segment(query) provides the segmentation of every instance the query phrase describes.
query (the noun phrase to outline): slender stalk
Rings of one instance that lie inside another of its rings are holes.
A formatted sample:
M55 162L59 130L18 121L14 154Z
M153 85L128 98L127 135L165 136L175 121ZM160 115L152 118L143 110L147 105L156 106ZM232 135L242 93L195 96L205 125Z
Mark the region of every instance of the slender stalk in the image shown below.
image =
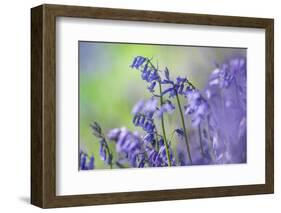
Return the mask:
M180 113L180 114L182 125L184 131L184 135L187 151L189 160L192 165L192 158L191 156L189 144L187 136L187 132L186 130L184 118L180 102L179 97L176 91L176 97L178 106Z
M114 168L113 167L112 162L113 158L112 160L113 157L108 145L107 144L106 142L105 145L105 146L109 156L110 156L111 160L110 161L110 169Z
M167 139L165 129L164 119L164 115L162 115L161 118L161 122L163 137L166 153L166 154L168 161L168 166L171 166L170 152L169 151ZM158 81L159 86L160 100L160 104L162 107L164 100L163 102L162 89L161 83L162 82ZM153 67L152 68L158 71L159 71L158 67L157 65L157 69L151 62L150 59L147 59L149 64Z
M168 166L171 166L170 152L169 151L168 144L166 136L165 128L164 119L164 115L162 115L161 118L161 122L163 137L164 142L165 146L166 154L168 161ZM160 94L162 94L162 87L160 82L158 82L159 84L159 90ZM162 107L163 104L163 99L162 95L160 95L160 103Z

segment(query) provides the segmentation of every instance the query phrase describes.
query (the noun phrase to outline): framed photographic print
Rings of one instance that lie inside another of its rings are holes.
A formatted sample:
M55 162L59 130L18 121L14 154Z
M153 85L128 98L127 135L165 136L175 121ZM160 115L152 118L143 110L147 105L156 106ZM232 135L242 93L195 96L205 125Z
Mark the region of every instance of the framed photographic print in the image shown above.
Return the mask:
M274 19L192 14L56 5L42 5L31 9L31 115L32 130L31 151L31 203L42 208L184 199L273 193L274 189L274 48Z

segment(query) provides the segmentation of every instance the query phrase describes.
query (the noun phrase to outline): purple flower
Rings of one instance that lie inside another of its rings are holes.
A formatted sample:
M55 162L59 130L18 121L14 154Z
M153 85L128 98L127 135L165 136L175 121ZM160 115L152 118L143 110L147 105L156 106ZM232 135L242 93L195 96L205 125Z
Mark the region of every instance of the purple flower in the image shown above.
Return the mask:
M162 105L156 112L156 117L158 117L158 118L163 116L164 113L168 113L170 114L174 112L175 108L175 106L169 101L168 101Z
M179 136L182 138L183 138L185 134L184 135L184 130L182 129L175 129L175 131L178 135Z
M174 84L173 86L168 88L164 90L161 94L163 97L165 94L169 94L170 99L171 97L175 97L176 95L176 91L174 87Z
M199 140L196 136L196 134L192 133L193 134L189 134L190 141L192 141L190 148L192 155L192 165L209 165L217 163L213 161L208 151L208 149L206 141L204 141L204 146L202 147L200 147ZM177 143L176 152L177 150L178 161L180 166L189 166L191 165L186 151L185 150L185 145L182 140ZM202 148L204 149L202 150L201 148Z
M218 163L237 163L246 162L246 89L246 59L242 57L236 57L217 67L212 73L207 87L205 90L208 103L210 107L211 113L208 119L209 127L209 134L211 135L212 145L214 150L214 154Z
M142 100L140 100L140 101L136 103L132 110L132 114L134 114L134 115L141 112L145 104L146 103Z
M153 81L148 88L149 91L153 93L154 91L154 89L156 85L156 81Z
M159 167L168 166L168 160L166 154L166 152L164 144L163 139L160 139L160 148L158 152L154 147L148 146L146 147L146 151L147 153L149 166L154 167ZM172 160L172 165L175 166L176 164L175 160L173 156L171 148L169 148L170 152L170 157Z
M143 168L144 167L146 162L145 158L146 157L142 154L139 158L138 168Z
M246 76L246 60L245 58L237 57L217 67L212 73L210 77L208 85L211 87L216 86L220 88L225 88L229 87L233 80L234 82L235 78L243 78L241 79L245 84Z
M145 115L149 117L152 117L153 114L157 109L158 102L156 98L153 97L151 98L145 102L142 100L136 103L133 108L131 113L135 115L139 113Z
M149 165L153 167L158 167L162 165L162 159L158 157L158 154L156 150L150 147L147 147L146 152L147 152Z
M163 140L162 138L160 141L159 157L160 158L162 159L163 165L161 166L168 166L168 160L166 152L166 148ZM177 165L176 164L176 162L174 158L172 149L171 149L170 145L168 145L169 153L170 153L170 157L172 165L173 166Z
M138 69L145 63L147 59L146 58L141 56L136 56L138 57L135 57L132 64L131 65L132 68L134 68Z
M100 126L97 122L95 122L89 126L93 129L93 133L99 140L100 145L100 149L99 153L102 160L112 167L112 164L113 156L110 150L106 140L102 132L102 130ZM113 134L110 135L113 137ZM113 133L112 131L111 133Z
M133 167L137 167L142 166L138 164L143 164L143 160L141 158L141 154L143 151L143 146L141 137L136 132L132 132L127 129L124 127L119 129L120 133L116 139L115 137L116 147L116 151L120 154L127 159L128 163L130 163Z
M156 112L158 108L157 109L158 102L156 98L153 97L151 98L145 102L139 102L134 106L132 111L134 115L133 120L134 125L138 127L142 127L143 130L147 133L154 133L156 126L155 127L153 116L155 112Z
M143 108L143 112L145 115L149 115L153 114L156 110L157 108L158 102L156 98L153 97L151 98L147 101L146 102ZM148 117L153 117L151 116L150 116Z
M134 125L137 126L142 127L144 131L147 131L145 132L150 133L154 132L155 126L154 122L151 118L147 118L147 117L141 114L138 114L134 116L133 121Z
M154 135L154 133L147 133L143 138L144 143L151 143L155 140Z
M90 158L90 160L88 166L89 169L94 169L94 157L93 154Z
M198 126L206 117L209 112L209 107L207 102L199 92L200 91L194 90L190 90L192 91L188 91L186 95L187 96L188 104L186 107L185 114L190 116L192 124L194 127Z
M121 132L119 128L113 128L115 129L111 129L108 133L107 135L108 139L113 140L117 140L117 139L119 136L120 132Z
M148 67L148 64L145 65L143 70L141 70L141 75L142 79L150 83L151 83L158 80L159 78L157 71L157 70Z
M79 156L80 160L79 158L79 169L82 170L93 170L94 168L94 157L93 155L89 158L87 153L86 153L82 151L80 151Z
M188 78L178 76L176 79L176 81L172 81L169 76L168 74L167 76L165 71L165 76L166 78L160 82L164 85L168 85L168 87L163 91L161 95L164 96L165 94L169 94L169 97L172 98L176 96L177 95L184 95L185 97L186 92L191 89L194 89L194 86L186 79Z
M136 56L138 57L135 57L132 65L130 66L140 71L142 79L151 84L147 87L149 91L149 92L153 93L157 82L160 81L160 77L158 71L158 69L153 65L149 59L141 56Z
M102 160L108 164L109 165L113 164L112 163L112 157L113 159L111 152L109 151L109 147L105 139L101 139L103 140L100 140L100 150L99 152L101 159Z

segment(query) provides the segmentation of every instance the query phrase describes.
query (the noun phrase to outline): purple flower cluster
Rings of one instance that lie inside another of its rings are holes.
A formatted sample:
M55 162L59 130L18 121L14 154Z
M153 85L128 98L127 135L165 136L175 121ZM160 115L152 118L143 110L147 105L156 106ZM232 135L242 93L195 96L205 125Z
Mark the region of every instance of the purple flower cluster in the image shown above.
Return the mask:
M132 109L132 121L135 127L140 129L140 132L135 131L131 131L125 127L111 129L105 137L98 123L94 122L91 126L94 134L100 141L100 155L103 161L112 168L114 159L116 167L122 168L131 167L149 167L180 166L210 164L239 163L246 163L246 157L246 59L242 57L236 57L224 63L216 68L210 75L207 85L203 90L199 90L186 77L178 76L174 79L170 76L170 72L167 67L163 71L152 63L151 59L141 56L136 56L130 66L133 70L137 70L140 74L141 78L148 84L147 88L151 96L148 100L139 100ZM93 168L93 164L94 158L90 158L87 162L87 155L81 153L80 158L80 168ZM167 129L165 117L168 113L173 116L178 116L178 122L172 130ZM114 142L115 152L113 160L113 153L110 149L106 137L109 141ZM172 137L174 133L178 135L177 139ZM181 103L184 99L185 103Z
M212 73L208 84L205 90L206 97L209 104L211 113L208 119L211 138L212 145L216 159L218 163L237 163L246 162L246 89L246 59L237 57L217 67Z
M143 153L144 151L142 143L142 139L140 137L137 132L132 132L127 129L127 128L124 127L119 129L120 128L113 129L108 132L108 138L116 143L116 151L119 155L119 163L127 160L132 167L142 167L142 166L144 159L144 155Z

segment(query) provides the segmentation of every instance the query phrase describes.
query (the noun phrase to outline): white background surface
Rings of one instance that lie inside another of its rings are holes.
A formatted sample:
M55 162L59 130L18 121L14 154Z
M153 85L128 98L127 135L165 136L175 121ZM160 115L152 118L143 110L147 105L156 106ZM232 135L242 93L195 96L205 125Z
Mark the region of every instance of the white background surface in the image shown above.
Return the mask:
M0 14L1 17L0 22L1 26L0 41L1 65L0 92L1 108L0 112L1 146L0 156L1 160L0 190L0 212L6 212L18 211L21 212L40 212L41 210L28 204L29 200L30 176L30 82L30 7L38 5L44 2L35 0L17 1L1 1ZM160 0L144 0L140 1L130 0L123 0L115 1L111 0L87 1L62 0L60 1L48 1L48 3L56 3L71 4L93 6L101 6L171 11L201 13L210 13L214 14L247 16L270 17L275 18L275 102L275 108L280 109L281 102L279 93L281 81L280 71L281 65L277 59L281 57L280 46L281 20L280 7L277 1L272 0L262 1L249 1L237 0L233 1L225 0L195 0L191 1L187 0L183 1L179 0L168 1ZM181 212L235 212L252 212L256 211L279 212L281 195L280 176L281 149L279 142L281 138L280 124L281 118L280 110L275 110L275 195L269 195L247 196L238 197L203 199L147 203L114 205L106 206L53 209L48 212L63 212L67 211L72 212L130 212L134 211Z
M188 188L255 184L265 184L265 141L260 139L265 137L265 95L265 31L260 29L201 26L150 23L134 23L126 21L90 20L85 19L59 18L57 22L57 50L56 54L57 88L57 147L57 195L66 195L133 191ZM79 153L78 146L78 81L77 77L78 57L77 44L79 40L90 41L100 41L167 44L208 46L239 47L247 48L247 97L247 164L217 165L148 169L106 170L83 172L78 172L77 168L78 162L77 153Z

